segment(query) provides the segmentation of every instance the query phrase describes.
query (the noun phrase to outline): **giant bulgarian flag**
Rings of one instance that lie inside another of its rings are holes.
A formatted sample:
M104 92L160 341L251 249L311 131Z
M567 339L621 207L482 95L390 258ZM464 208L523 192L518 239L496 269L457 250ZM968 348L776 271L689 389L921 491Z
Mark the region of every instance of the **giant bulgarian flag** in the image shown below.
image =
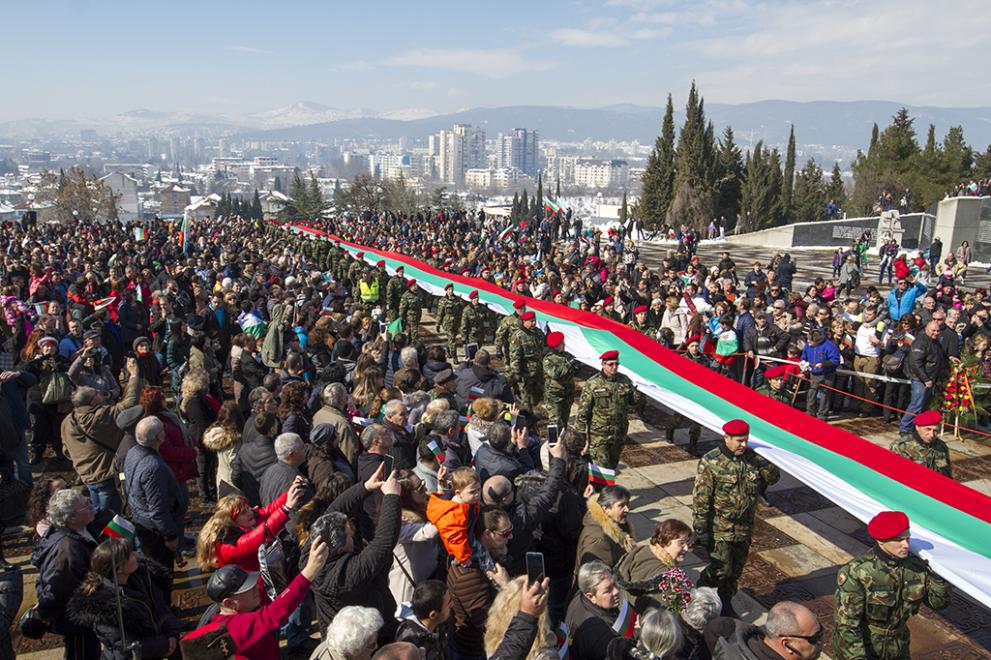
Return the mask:
M864 439L777 402L670 351L631 328L593 314L538 299L526 298L527 308L535 312L540 323L565 334L568 350L583 362L598 369L598 356L607 349L619 349L622 369L644 393L660 403L717 432L728 419L741 418L751 425L751 443L757 452L865 523L882 509L906 511L912 523L911 551L928 560L937 572L985 606L991 607L991 498L979 492L918 465ZM352 255L361 250L370 265L383 258L391 274L399 264L427 292L440 297L447 283L453 283L456 294L465 299L476 288L482 303L497 312L508 315L517 296L488 282L444 272L407 256L341 241L341 246ZM323 238L334 238L320 231L297 225L290 230Z

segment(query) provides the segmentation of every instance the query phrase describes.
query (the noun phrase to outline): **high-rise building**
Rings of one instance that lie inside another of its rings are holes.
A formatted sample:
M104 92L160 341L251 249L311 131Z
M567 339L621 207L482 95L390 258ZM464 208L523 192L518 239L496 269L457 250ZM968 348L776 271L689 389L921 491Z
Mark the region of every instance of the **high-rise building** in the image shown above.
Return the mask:
M446 182L460 185L464 183L464 172L469 169L486 167L485 137L484 129L465 124L454 124L452 131L443 130L428 140L429 153L437 160L437 176Z
M498 168L515 168L532 177L536 177L539 166L539 139L536 131L523 128L516 128L509 134L500 134L497 142Z

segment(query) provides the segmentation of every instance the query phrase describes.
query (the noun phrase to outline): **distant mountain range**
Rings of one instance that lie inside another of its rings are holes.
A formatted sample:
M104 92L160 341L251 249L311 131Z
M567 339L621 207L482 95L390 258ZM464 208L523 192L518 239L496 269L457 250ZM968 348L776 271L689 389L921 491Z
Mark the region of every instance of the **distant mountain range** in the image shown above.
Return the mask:
M660 129L662 109L626 104L595 108L540 106L478 107L441 115L423 107L380 112L365 108L339 109L312 102L302 102L269 111L237 116L160 112L140 108L110 118L69 120L35 119L0 123L0 139L79 136L79 131L89 129L105 135L194 134L210 137L221 135L268 140L319 141L367 137L394 139L402 137L421 139L457 122L483 126L490 137L518 126L538 130L544 139L578 142L587 139L629 141L652 144ZM884 128L903 103L882 101L835 102L831 101L799 102L771 100L743 104L706 104L705 111L720 134L726 125L732 125L739 145L745 146L760 139L775 146L785 144L791 124L795 125L798 144L845 151L867 146L873 122ZM991 108L948 108L925 106L907 106L922 142L929 123L935 124L940 139L950 126L961 125L971 146L983 150L991 141ZM681 111L676 112L676 122L681 122Z

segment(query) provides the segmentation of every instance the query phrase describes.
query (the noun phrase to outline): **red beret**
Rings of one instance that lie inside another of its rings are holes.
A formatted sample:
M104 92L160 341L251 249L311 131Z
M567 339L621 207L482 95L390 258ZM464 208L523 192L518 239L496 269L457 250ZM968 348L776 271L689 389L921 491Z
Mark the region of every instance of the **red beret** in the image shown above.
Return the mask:
M444 286L445 290L451 289L452 291L454 288L454 284L449 282Z
M915 426L931 426L938 425L942 422L941 414L935 410L928 410L915 416L914 421Z
M564 342L565 337L563 333L555 331L548 334L546 341L547 346L554 348L560 345Z
M552 298L554 298L561 294L561 290L555 290L551 295Z
M739 436L748 435L750 431L749 425L745 422L741 420L730 420L722 426L723 434L731 436Z
M397 265L396 271L399 271L404 270L404 265L399 265L398 267Z
M410 279L407 284L407 288L412 288L416 286L416 280L414 279Z
M634 314L645 313L649 311L649 308L645 305L639 305L641 306L637 306L634 310Z
M531 311L526 311L528 312L523 313L521 317L523 321L531 320L536 318L535 312Z
M357 259L361 259L364 255L364 253L363 251L359 251L355 255Z
M519 300L518 300L513 303L513 307L516 309L521 309L525 307L526 305L526 301L521 299Z
M479 294L477 290L474 290L469 293L468 297L469 299L473 299L478 298Z
M781 378L785 375L786 369L785 365L777 365L767 369L764 374L767 379Z
M376 264L377 267L384 267L387 265L386 264L385 260L379 260Z
M614 301L614 300L613 296L607 296L603 301L603 306L607 306L611 305Z
M868 533L874 539L882 541L892 539L900 535L908 530L910 525L908 516L905 513L897 511L882 511L875 516L868 524Z
M600 361L619 360L619 350L609 350L600 355Z

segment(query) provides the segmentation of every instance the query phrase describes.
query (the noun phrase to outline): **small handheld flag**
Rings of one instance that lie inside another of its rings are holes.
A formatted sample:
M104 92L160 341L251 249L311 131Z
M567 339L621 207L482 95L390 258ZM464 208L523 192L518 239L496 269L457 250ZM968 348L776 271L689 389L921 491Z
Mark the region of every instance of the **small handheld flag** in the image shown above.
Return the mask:
M392 321L387 327L386 334L387 332L387 337L392 338L403 332L403 325L401 317Z
M544 197L544 208L549 214L556 215L561 212L561 208L558 204L548 197Z
M441 449L436 441L430 440L427 446L438 462L442 463L445 458L445 454Z
M114 516L102 531L103 535L114 538L120 538L133 541L136 533L134 525L129 521L118 514Z
M144 227L134 227L134 236L136 241L146 241L148 238L148 229Z
M607 486L615 485L616 481L616 470L594 464L593 462L588 464L589 481L595 484Z
M613 624L612 628L617 634L630 639L634 633L636 622L636 613L625 596L620 604L618 617Z

